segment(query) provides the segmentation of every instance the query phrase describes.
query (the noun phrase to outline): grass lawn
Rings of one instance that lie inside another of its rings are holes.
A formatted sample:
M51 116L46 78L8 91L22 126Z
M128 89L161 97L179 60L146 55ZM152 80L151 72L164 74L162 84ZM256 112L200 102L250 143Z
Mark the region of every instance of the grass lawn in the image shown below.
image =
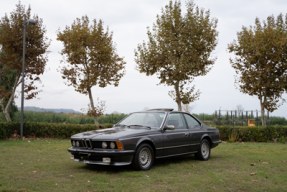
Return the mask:
M0 141L0 191L77 191L81 192L86 191L287 191L287 144L277 143L223 143L211 150L211 157L207 162L195 160L193 155L157 160L151 170L147 171L135 171L128 166L122 167L100 166L92 166L72 161L67 150L70 145L70 140L41 140L21 141L22 140L13 141ZM249 175L254 172L256 175ZM256 164L251 167L251 163Z

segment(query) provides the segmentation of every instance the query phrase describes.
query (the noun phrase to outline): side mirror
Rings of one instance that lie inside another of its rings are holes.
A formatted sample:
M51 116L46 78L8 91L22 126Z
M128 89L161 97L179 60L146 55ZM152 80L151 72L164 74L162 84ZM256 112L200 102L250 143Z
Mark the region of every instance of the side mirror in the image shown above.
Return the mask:
M165 130L174 130L175 129L174 125L167 125L165 128Z

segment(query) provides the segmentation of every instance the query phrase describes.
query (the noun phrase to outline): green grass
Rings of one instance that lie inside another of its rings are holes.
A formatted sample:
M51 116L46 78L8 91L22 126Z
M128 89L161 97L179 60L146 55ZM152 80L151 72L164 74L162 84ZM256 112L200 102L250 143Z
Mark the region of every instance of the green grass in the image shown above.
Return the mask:
M22 140L13 141L0 141L0 191L286 191L287 187L287 144L275 143L223 143L212 150L210 159L207 161L199 161L195 160L193 155L157 160L151 170L147 171L135 171L128 166L123 167L101 166L90 166L70 160L70 156L66 149L71 146L69 140L41 140L21 141ZM255 166L251 166L250 163L255 163ZM251 176L252 171L255 175Z

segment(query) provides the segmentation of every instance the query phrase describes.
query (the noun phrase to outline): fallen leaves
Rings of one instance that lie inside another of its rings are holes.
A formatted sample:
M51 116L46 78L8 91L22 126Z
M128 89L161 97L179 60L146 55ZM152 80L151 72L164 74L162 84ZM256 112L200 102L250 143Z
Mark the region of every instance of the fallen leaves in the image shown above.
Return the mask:
M282 160L281 162L285 163L287 161Z
M249 164L252 166L253 166L257 165L254 163Z
M262 164L270 164L267 162L262 162Z
M191 167L196 167L193 165L191 165Z
M56 149L56 151L59 151L59 149Z
M258 180L252 180L252 182L258 182Z
M228 143L226 141L222 141L222 143Z
M34 174L38 172L36 171L32 171L33 174L34 172Z
M36 160L39 162L40 162L41 159Z
M253 172L249 174L252 176L256 174L257 173Z
M43 152L41 150L37 150L39 152Z

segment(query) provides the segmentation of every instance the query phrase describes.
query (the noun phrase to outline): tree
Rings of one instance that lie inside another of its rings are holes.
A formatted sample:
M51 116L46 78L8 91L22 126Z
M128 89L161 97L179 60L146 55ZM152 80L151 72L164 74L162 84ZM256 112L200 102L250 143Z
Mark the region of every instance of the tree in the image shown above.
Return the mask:
M15 74L16 76L15 70L5 69L5 66L0 63L0 105L0 112L2 112L7 122L7 119L12 119L14 115L18 110L17 106L15 104L14 99L11 103L6 110L9 112L5 114L4 113L5 107L3 106L7 106L7 102L11 96L12 92L11 94L16 77ZM0 53L1 55L1 51L0 49Z
M192 111L195 107L195 105L192 105L192 106L188 104L183 104L182 107L183 111L189 113L193 112Z
M242 105L240 104L236 106L236 110L239 117L244 111L244 109Z
M261 116L262 126L266 125L264 113L265 113L265 109L272 112L285 102L281 95L287 90L287 14L284 23L283 15L281 14L275 19L273 15L268 17L266 21L261 22L257 17L255 20L255 26L250 26L250 28L243 26L241 31L237 33L237 43L235 40L228 45L229 52L235 54L235 58L231 58L230 62L236 73L235 84L238 85L240 91L251 96L255 96L259 99L261 108Z
M0 70L1 86L0 103L4 114L7 121L11 121L9 114L9 109L15 95L16 88L20 84L23 77L21 73L22 69L23 47L23 26L24 14L27 14L27 20L31 18L31 8L29 7L26 13L23 5L19 2L16 6L16 10L10 13L10 19L7 14L0 20L0 24L1 28L0 33L0 44L2 44L2 49L0 57L0 63L2 66ZM31 99L36 97L39 92L38 88L35 84L35 82L41 82L39 75L43 74L47 61L48 61L46 53L51 41L43 35L47 32L43 24L43 20L36 15L32 17L36 22L35 26L27 27L26 31L25 74L25 86L24 91L26 95L25 99ZM8 75L13 73L13 77Z
M184 88L185 84L190 84L196 76L205 75L211 68L215 61L215 59L210 58L210 54L214 49L217 43L218 32L216 31L217 23L217 19L210 19L210 12L196 7L193 1L187 1L186 5L187 11L186 15L182 15L181 10L181 5L180 1L175 1L174 5L171 0L168 5L161 11L161 15L157 15L157 20L153 25L152 32L148 27L148 42L137 46L137 50L135 50L135 59L139 72L144 73L148 76L156 74L160 80L160 84L165 84L169 86L173 86L174 90L169 92L169 94L176 102L178 106L178 110L182 112L182 104L187 104L196 100L199 98L200 92L198 91L193 94L194 86Z
M115 45L112 40L113 32L109 33L109 28L105 32L102 20L97 21L93 19L93 24L89 25L89 20L87 16L83 16L81 19L77 18L70 27L66 26L65 30L57 32L57 40L63 42L64 46L61 52L63 58L62 62L69 64L61 68L62 78L65 79L68 86L73 86L77 92L87 95L89 95L90 105L90 111L87 113L94 116L94 120L95 124L98 124L97 116L99 107L95 107L94 105L91 88L97 85L103 88L110 84L118 87L119 81L124 74L125 61L117 55Z

